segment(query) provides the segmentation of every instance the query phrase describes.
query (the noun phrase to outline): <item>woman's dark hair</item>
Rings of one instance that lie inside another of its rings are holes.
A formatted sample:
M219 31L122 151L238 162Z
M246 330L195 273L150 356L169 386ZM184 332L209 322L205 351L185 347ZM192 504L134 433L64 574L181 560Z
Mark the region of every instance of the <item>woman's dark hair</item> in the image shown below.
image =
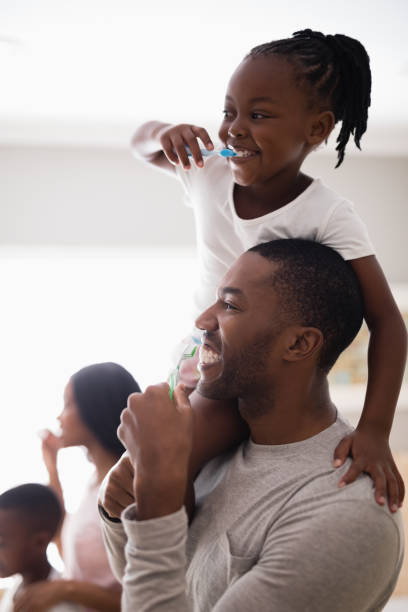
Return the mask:
M105 449L119 457L125 450L117 436L117 429L120 423L120 417L122 410L126 407L128 396L133 393L141 391L138 384L130 373L123 367L115 363L108 362L91 365L83 368L74 374L71 378L74 394L80 417L85 424L92 432Z
M297 81L308 85L312 103L320 106L327 104L334 114L335 122L341 122L341 129L337 139L338 160L336 168L341 164L344 158L346 145L352 134L356 145L360 149L360 140L367 128L368 110L371 100L371 75L369 57L363 45L357 40L342 34L328 35L309 29L294 32L293 37L262 44L253 48L247 57L267 56L272 54L284 56L293 64Z

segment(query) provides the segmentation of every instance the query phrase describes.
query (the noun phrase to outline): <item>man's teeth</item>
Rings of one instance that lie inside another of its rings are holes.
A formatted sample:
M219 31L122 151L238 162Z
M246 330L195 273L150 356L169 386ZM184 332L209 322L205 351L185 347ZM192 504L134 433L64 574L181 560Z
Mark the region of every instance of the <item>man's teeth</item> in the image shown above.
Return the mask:
M211 364L220 361L221 357L221 356L213 351L207 347L201 345L199 351L199 361L203 364Z

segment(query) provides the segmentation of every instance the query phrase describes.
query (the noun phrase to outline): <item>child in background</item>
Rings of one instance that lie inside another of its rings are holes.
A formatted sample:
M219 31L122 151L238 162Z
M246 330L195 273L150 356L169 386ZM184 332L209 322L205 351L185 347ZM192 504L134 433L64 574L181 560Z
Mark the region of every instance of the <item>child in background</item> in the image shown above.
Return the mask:
M404 498L404 485L390 452L388 440L406 360L406 329L371 244L365 226L355 212L352 204L317 180L300 171L306 156L327 140L336 123L341 122L341 129L337 139L338 167L343 161L346 146L351 134L358 148L366 127L371 89L371 75L368 55L359 41L341 34L327 35L307 29L295 33L293 37L260 45L251 50L233 74L228 86L219 138L224 146L232 150L236 155L227 159L214 155L204 162L199 145L199 139L209 152L215 148L205 128L189 124L173 125L153 121L145 124L137 130L132 143L135 156L178 177L184 186L195 215L200 275L196 297L197 315L212 303L218 283L234 260L249 247L277 238L302 238L319 241L335 249L351 264L359 279L365 305L365 320L371 332L368 359L369 372L367 392L361 418L355 431L340 442L334 454L334 466L340 467L350 453L354 460L339 482L341 486L350 483L364 470L374 479L376 501L385 505L387 495L390 509L395 513ZM193 475L210 458L225 449L227 438L233 445L245 434L234 406L221 410L219 402L209 402L195 392L190 396L195 415L196 428L192 464ZM233 312L235 305L230 301L224 305ZM189 163L188 146L195 165Z
M36 583L47 581L55 581L60 579L60 575L48 562L46 551L48 545L55 535L62 520L62 509L57 496L49 487L34 483L21 485L4 492L0 497L0 574L2 578L18 574L13 584L4 594L0 602L0 612L17 612L25 609L33 612L33 608L24 607L24 592L27 586ZM77 606L71 603L64 602L47 609L53 612L73 612L79 610Z

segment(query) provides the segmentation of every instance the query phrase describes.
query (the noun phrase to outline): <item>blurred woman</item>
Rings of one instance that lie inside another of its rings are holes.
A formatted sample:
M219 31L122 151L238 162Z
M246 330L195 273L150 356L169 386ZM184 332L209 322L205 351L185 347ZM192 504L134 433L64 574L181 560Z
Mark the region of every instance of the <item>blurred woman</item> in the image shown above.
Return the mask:
M70 515L65 515L61 536L55 541L65 564L64 580L44 584L44 592L38 593L38 586L31 610L40 612L63 600L69 600L82 605L86 611L119 612L121 589L110 570L103 542L97 505L98 488L109 470L118 460L124 449L116 434L120 421L120 416L130 394L141 391L139 385L127 370L115 363L100 363L83 368L70 378L64 392L64 407L58 419L61 427L61 435L57 437L49 431L45 432L42 444L43 459L49 474L50 484L64 504L63 493L57 466L58 451L63 447L84 446L89 460L94 464L95 470L78 510Z

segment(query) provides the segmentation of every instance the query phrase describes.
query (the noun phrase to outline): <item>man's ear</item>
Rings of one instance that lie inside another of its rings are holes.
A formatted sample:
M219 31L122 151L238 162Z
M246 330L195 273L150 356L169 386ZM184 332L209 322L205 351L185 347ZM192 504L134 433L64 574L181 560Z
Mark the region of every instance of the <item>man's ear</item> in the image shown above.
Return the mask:
M327 141L328 138L335 125L335 121L333 112L326 110L314 116L311 120L309 128L308 139L309 144L313 147L319 146L322 142Z
M312 356L321 349L324 340L322 332L318 329L313 327L296 327L289 330L284 357L284 360L293 362L306 359Z

